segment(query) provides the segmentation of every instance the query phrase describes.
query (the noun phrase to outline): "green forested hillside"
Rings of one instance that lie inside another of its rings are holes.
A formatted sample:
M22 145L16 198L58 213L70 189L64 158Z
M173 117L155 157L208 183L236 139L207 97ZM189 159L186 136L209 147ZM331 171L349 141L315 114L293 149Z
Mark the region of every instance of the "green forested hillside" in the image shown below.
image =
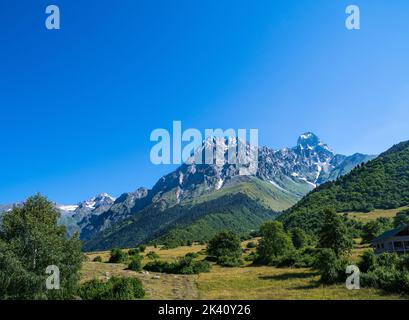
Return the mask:
M323 210L328 207L333 207L339 212L357 211L362 212L368 212L374 209L388 209L400 207L409 204L409 141L396 145L375 159L363 165L359 166L346 175L334 181L322 185L310 193L293 207L285 212L279 219L283 221L286 227L298 226L312 232L318 229L321 224Z
M277 189L272 185L253 178L248 178L233 184L212 194L197 198L193 201L161 210L160 204L155 204L144 209L125 221L106 230L84 244L84 250L89 251L117 247L131 247L141 243L154 242L175 245L185 244L192 241L206 241L222 230L232 230L243 236L253 230L257 230L261 223L276 216L278 210L287 208L296 202L296 198Z

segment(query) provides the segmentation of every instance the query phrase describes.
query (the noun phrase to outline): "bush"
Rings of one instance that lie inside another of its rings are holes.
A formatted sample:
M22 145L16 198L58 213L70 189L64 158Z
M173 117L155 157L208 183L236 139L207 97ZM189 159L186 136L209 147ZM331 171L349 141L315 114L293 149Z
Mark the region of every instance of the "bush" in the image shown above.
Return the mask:
M138 248L135 248L128 250L128 254L129 256L133 256L139 254L139 250Z
M243 265L244 263L242 259L237 257L227 256L222 256L217 259L217 264L218 264L225 267L238 267Z
M255 248L257 247L257 243L252 241L250 242L248 242L246 246L248 249Z
M102 262L102 260L101 256L97 255L99 256L96 256L93 260L93 262Z
M128 266L128 269L134 271L141 271L142 269L142 262L143 258L140 254L132 256L131 261Z
M370 258L370 254L368 253L368 257L363 259L362 263L365 268L369 263L365 262L369 260L371 265L366 272L361 273L361 285L364 287L369 287L382 289L386 291L401 294L409 294L409 273L408 269L409 256L408 254L400 256L396 254L390 254L386 253Z
M185 257L194 259L199 257L199 254L197 253L189 252L191 253L187 253L185 256Z
M141 253L145 252L147 246L145 245L139 245L139 247L138 248Z
M332 284L343 281L345 277L345 270L347 265L344 261L337 257L337 255L334 250L327 248L321 250L316 259L315 266L318 270L321 276L320 281L325 284Z
M128 254L124 252L121 249L115 248L111 250L111 255L109 261L109 263L126 263L128 259Z
M376 265L376 256L372 249L371 251L365 251L363 255L362 256L361 262L359 264L359 268L361 272L367 272L370 270L374 269Z
M255 260L256 258L256 254L255 252L251 252L251 253L247 255L244 259L246 261L251 262Z
M148 263L143 268L148 271L155 272L175 274L196 274L210 271L210 264L206 261L194 261L188 254L184 257L180 258L173 263L166 262L162 261L152 261Z
M213 238L209 242L207 249L208 254L218 262L216 263L230 261L239 260L243 252L241 247L241 243L239 237L234 233L230 231L226 231L218 234Z
M130 278L114 277L105 282L95 279L88 281L81 285L78 291L78 295L85 300L133 300L142 298L146 295L140 280L135 278Z
M152 251L148 252L150 253L147 253L146 257L151 260L155 260L160 258L158 254Z

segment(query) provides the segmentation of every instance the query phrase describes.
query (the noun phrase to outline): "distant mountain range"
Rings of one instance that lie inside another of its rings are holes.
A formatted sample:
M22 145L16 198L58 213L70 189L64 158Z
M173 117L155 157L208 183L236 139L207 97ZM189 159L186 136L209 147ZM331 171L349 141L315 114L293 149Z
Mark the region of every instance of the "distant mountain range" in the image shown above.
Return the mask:
M240 176L238 165L228 163L227 147L223 149L225 153L223 163L213 164L196 164L194 155L176 170L164 176L150 189L140 188L134 192L125 193L116 199L105 193L76 205L55 205L61 212L60 223L66 225L69 233L78 231L85 242L84 248L88 250L103 249L114 246L130 246L149 241L186 242L196 240L206 240L221 229L233 229L241 234L257 228L263 221L292 206L310 191L328 181L332 181L349 172L355 167L374 158L375 156L360 154L349 156L336 154L330 147L319 139L315 134L310 132L300 135L295 147L276 150L266 147L258 148L258 171L252 176ZM209 139L203 142L201 151L220 143L227 145L228 141L224 139ZM0 211L8 211L12 206L0 206ZM243 142L233 139L236 145Z

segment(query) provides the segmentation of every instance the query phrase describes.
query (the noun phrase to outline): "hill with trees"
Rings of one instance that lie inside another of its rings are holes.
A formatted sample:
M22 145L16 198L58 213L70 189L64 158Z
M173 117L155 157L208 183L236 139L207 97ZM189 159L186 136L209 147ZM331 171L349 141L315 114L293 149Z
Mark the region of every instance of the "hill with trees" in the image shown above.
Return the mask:
M360 165L354 169L348 174L339 178L334 181L326 183L318 187L306 196L293 207L286 211L279 218L284 224L286 228L300 227L309 232L315 232L321 227L323 219L323 213L326 208L332 208L339 212L367 212L377 209L391 209L401 207L409 204L409 141L397 144L370 162Z

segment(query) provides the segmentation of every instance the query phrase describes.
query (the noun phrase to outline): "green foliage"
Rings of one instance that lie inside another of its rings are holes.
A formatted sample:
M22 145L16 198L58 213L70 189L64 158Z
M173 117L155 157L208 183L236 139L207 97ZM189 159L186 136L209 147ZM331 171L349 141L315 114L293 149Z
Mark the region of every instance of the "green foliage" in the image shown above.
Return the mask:
M260 229L260 234L262 238L259 242L257 249L257 257L255 261L256 264L272 264L278 257L286 255L294 249L290 236L284 231L283 224L277 221L271 221L263 224Z
M242 259L238 257L230 256L222 256L217 259L217 264L218 264L225 267L239 267L243 265L244 263Z
M145 252L147 246L145 245L139 245L139 247L138 248L141 253Z
M395 254L384 253L378 256L370 256L369 253L362 263L361 284L362 287L370 287L382 289L386 291L401 294L409 294L409 255L407 254L399 256Z
M339 282L345 281L345 273L347 262L339 258L334 250L329 248L325 248L319 251L315 264L315 268L319 270L320 276L320 281L325 284L333 284Z
M76 234L67 240L65 228L56 224L59 214L52 202L38 194L27 199L21 208L14 207L10 212L5 213L2 219L2 227L0 231L0 299L71 299L75 293L79 279L79 274L83 257L81 250L81 244ZM50 275L46 273L46 268L52 265L58 266L60 273L60 290L46 290L46 280Z
M369 251L365 251L362 256L361 260L359 264L359 268L361 272L367 272L375 268L377 259L375 254L372 249Z
M99 256L96 256L93 260L93 262L102 262L102 257L98 255Z
M370 244L373 239L389 229L393 228L393 225L391 219L383 217L381 217L374 220L370 221L366 223L363 227L362 233L362 237L363 241Z
M138 248L133 248L129 250L128 251L128 255L131 256L138 255L140 252Z
M103 282L96 279L91 280L86 282L82 284L78 291L78 295L85 300L134 300L142 298L146 295L141 282L139 279L128 277L124 278L120 277L114 277L105 282Z
M133 255L129 264L128 265L128 269L134 271L140 271L142 270L142 266L143 256L142 256L138 254L137 255Z
M324 219L323 224L319 233L319 237L318 248L328 248L333 250L338 257L349 252L352 249L353 243L352 239L349 234L346 227L341 218L334 210L327 209L324 214Z
M257 243L253 241L249 242L248 242L246 246L248 249L255 248L257 247Z
M306 233L301 228L297 227L291 229L290 232L292 242L295 248L298 249L302 248L308 245L308 237Z
M146 254L146 257L151 260L155 260L160 258L158 254L152 251L150 251L150 252Z
M341 177L335 181L326 183L318 187L299 202L295 206L288 210L282 215L278 219L284 223L287 229L295 227L300 227L309 233L313 233L319 230L322 225L322 218L325 208L330 207L334 208L338 212L349 212L353 211L364 212L370 212L373 208L380 209L388 209L397 208L409 204L409 142L404 142L393 147L375 159L363 165L356 168L346 175Z
M394 227L398 227L399 225L404 224L409 225L409 209L406 210L398 212L396 216L394 218L394 222L393 220Z
M120 249L116 248L112 248L111 251L109 261L109 263L126 263L128 260L128 254Z
M173 263L155 260L147 263L143 268L148 271L155 272L175 274L197 274L210 271L210 264L206 261L195 261L188 253L186 256L179 258Z
M220 233L210 240L207 249L208 255L216 260L218 264L225 266L236 266L242 264L241 258L243 251L241 245L240 238L233 232L229 231L225 231Z

